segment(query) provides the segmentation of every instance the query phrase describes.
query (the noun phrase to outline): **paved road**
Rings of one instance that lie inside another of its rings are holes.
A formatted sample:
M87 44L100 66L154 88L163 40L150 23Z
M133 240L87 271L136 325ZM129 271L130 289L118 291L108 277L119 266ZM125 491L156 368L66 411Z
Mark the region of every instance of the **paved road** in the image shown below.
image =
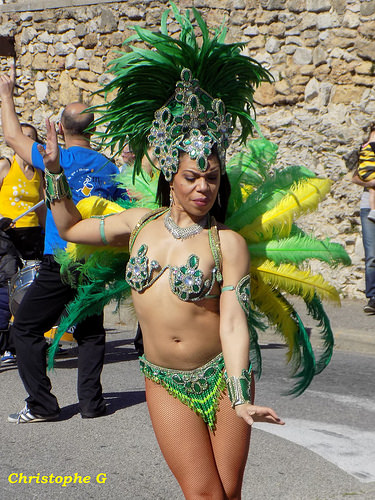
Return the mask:
M0 498L20 499L83 498L101 499L178 500L183 498L159 451L150 423L144 396L143 382L131 341L134 329L133 321L123 321L130 316L123 309L120 315L112 315L106 310L107 350L103 379L105 395L109 403L109 416L92 420L82 420L77 413L75 388L76 364L74 349L58 359L51 383L63 409L61 421L24 425L6 423L6 414L22 408L25 392L14 367L0 368L1 391L0 398L0 438L2 458L0 462ZM363 315L360 302L344 302L342 309L329 309L337 339L337 345L333 361L301 398L280 397L280 392L288 383L282 361L285 350L279 345L276 337L264 336L263 341L264 372L257 388L257 400L274 406L288 423L284 428L258 425L254 430L244 485L243 499L259 498L283 500L319 500L355 498L375 500L374 456L375 410L373 383L375 363L375 318ZM62 485L54 483L36 484L36 479L30 484L11 484L7 478L18 479L21 473L28 477L55 476L76 477L75 484ZM106 482L101 482L100 474L106 474ZM89 475L88 483L78 482Z

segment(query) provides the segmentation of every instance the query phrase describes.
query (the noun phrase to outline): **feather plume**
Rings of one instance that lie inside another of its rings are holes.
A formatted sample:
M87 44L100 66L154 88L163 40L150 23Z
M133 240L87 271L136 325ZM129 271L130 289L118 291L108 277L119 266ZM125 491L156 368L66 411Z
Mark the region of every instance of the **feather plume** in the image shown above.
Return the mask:
M138 26L133 27L137 34L124 41L125 52L110 63L110 70L116 77L99 91L107 96L115 94L113 99L91 109L101 115L95 122L96 128L104 126L106 130L97 133L104 146L109 146L112 152L121 150L127 141L135 154L135 171L140 172L142 158L147 149L147 137L153 121L155 111L164 106L173 94L183 68L191 69L193 77L199 81L200 87L213 97L222 99L228 112L232 114L234 126L238 120L241 130L238 140L243 144L253 129L255 112L253 105L253 96L255 89L261 82L273 80L271 74L252 58L241 54L244 43L224 44L225 30L223 24L211 38L207 25L197 10L192 8L192 19L189 11L182 15L171 1L173 15L180 27L179 38L173 38L167 34L167 14L163 13L161 33L152 32ZM202 33L202 44L198 43L193 23L197 23ZM145 49L139 46L138 42L142 42L154 50Z
M272 261L265 261L257 265L255 258L251 266L251 272L257 271L264 282L269 283L273 288L282 290L293 295L298 295L307 300L312 300L315 294L321 299L326 299L340 304L339 294L336 289L331 285L319 274L314 275L308 270L300 270L295 266L291 264L281 264L277 267Z
M277 171L272 175L267 176L263 183L252 193L248 197L244 203L237 202L236 205L240 205L238 210L234 212L228 212L226 223L234 230L238 231L243 227L252 223L257 218L273 208L284 199L287 195L291 193L291 189L294 184L305 179L313 178L316 176L312 172L304 167L296 166L292 166ZM228 175L230 176L230 170Z
M309 314L314 320L318 322L318 325L323 342L323 351L316 364L315 374L320 374L329 363L332 357L334 345L334 338L329 319L319 298L315 295L312 300L306 302L306 306Z
M335 266L339 264L350 265L351 261L348 255L344 249L340 244L331 242L327 239L322 241L305 234L302 234L281 239L273 239L268 241L248 244L248 248L252 258L260 259L265 258L271 260L277 265L281 263L292 263L298 265L310 259L316 259L326 262L332 266Z
M252 288L252 301L256 308L264 314L268 319L271 325L276 326L277 330L284 338L288 347L288 354L287 358L289 363L293 358L293 362L298 366L300 359L298 347L296 341L297 325L295 321L292 317L293 307L271 286L263 281L260 275L256 271L252 273L251 290Z
M314 210L320 202L329 191L332 181L325 179L312 178L303 180L291 187L290 193L281 200L275 207L259 216L250 224L245 225L239 232L243 236L249 241L258 241L272 239L276 233L279 237L288 236L291 230L293 219L303 213Z

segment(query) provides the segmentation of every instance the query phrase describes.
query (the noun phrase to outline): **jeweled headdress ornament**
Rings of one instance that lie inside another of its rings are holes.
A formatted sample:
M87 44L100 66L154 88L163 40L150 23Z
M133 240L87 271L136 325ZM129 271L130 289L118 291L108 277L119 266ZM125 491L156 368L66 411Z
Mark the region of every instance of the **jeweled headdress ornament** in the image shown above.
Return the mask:
M118 92L114 99L94 108L103 115L95 122L96 126L105 125L105 131L100 134L105 145L111 147L112 153L122 150L127 141L135 155L135 171L140 171L142 158L150 146L154 148L155 155L166 179L170 180L178 168L179 151L184 151L197 161L198 168L203 171L207 168L207 159L215 144L223 173L225 169L225 153L235 126L239 128L238 142L244 143L254 127L253 92L262 81L271 81L270 73L252 58L241 54L244 43L224 44L226 30L223 25L211 37L207 26L197 10L192 8L192 20L189 10L182 16L177 7L171 2L174 18L180 26L179 39L168 35L167 24L169 10L164 12L161 22L161 33L155 33L138 26L133 27L137 34L123 42L127 51L109 65L115 78L103 88L106 93ZM193 23L194 21L202 34L200 44ZM149 48L145 49L132 43L141 41Z

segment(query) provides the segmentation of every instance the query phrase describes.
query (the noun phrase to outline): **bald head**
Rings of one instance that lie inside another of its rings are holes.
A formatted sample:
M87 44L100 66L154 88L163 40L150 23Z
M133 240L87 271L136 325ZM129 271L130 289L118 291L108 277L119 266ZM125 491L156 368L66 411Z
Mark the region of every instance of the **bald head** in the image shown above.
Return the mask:
M62 114L61 121L65 134L70 136L85 135L85 136L90 135L85 130L91 125L94 120L94 114L90 112L84 112L89 108L84 104L79 102L75 102L66 106Z

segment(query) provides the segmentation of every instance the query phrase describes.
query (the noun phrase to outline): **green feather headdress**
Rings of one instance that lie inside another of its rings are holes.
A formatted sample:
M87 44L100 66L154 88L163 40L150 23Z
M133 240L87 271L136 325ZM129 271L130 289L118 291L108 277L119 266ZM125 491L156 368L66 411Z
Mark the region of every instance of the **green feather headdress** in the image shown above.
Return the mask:
M199 169L205 170L211 149L216 143L222 168L225 168L225 153L234 127L239 124L240 134L237 140L244 143L254 127L253 92L260 82L272 80L271 74L252 58L241 54L244 43L225 44L226 29L222 26L211 37L208 27L196 9L192 9L192 20L188 9L183 16L171 1L172 12L181 29L178 39L168 35L167 26L168 10L163 14L160 33L155 33L137 26L133 27L137 33L123 42L127 51L110 63L110 70L116 77L103 88L106 95L116 92L115 97L102 105L91 108L102 115L95 122L96 127L104 126L105 130L98 133L104 145L111 148L112 153L119 152L127 142L135 154L135 171L140 171L142 158L150 146L155 147L155 153L166 179L170 180L178 167L178 150L189 152L191 158L196 159ZM201 40L199 44L194 24L201 30ZM138 42L142 42L149 48L141 48Z

